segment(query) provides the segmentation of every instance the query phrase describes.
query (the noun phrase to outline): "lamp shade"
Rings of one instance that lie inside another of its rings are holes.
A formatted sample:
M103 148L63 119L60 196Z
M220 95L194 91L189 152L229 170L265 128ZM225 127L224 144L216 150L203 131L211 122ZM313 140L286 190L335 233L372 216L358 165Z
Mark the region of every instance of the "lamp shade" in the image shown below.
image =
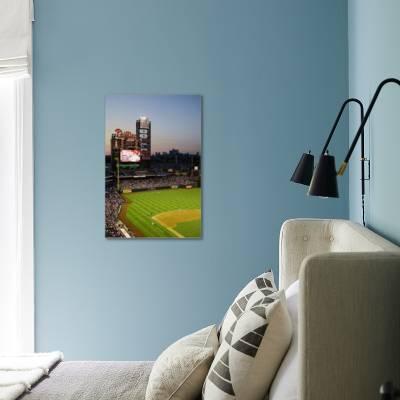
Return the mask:
M314 165L314 156L309 153L303 153L303 154L291 178L291 181L297 183L309 186L313 175Z
M317 166L315 170L313 175L308 193L310 196L328 197L339 198L338 190L337 179L337 174L335 164L335 160L334 156L327 154L323 154L320 158Z

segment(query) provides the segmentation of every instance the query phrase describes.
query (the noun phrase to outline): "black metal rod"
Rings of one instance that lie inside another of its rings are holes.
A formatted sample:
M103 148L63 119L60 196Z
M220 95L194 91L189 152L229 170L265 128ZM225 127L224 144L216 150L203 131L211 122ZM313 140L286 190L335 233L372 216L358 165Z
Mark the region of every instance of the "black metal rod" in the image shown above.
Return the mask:
M362 192L362 196L366 195L365 194L365 159L366 161L365 154L365 141L364 128L362 128L361 137L361 172ZM361 109L360 116L362 122L364 118L364 110L362 104L361 106L360 105Z
M366 225L365 220L365 159L366 161L365 154L365 132L363 127L361 135L361 155L360 159L361 165L361 191L362 221L364 227ZM364 118L364 111L362 103L360 106L360 116L362 122Z
M400 86L400 80L393 78L389 78L382 81L377 88L372 99L363 119L346 156L344 161L338 171L338 175L343 175L346 169L349 160L359 139L362 134L367 121L368 121L369 117L379 95L383 87L384 86L389 83L395 83Z
M336 129L344 110L349 103L354 102L358 104L359 104L361 111L361 121L362 121L364 114L363 105L361 101L359 99L355 98L349 98L343 103L335 120L329 135L323 148L321 155L325 154L327 150L333 135Z
M364 110L363 103L359 99L355 98L349 98L343 103L335 120L329 135L323 148L321 155L325 154L327 150L333 135L335 131L343 113L347 105L353 102L358 104L360 108L360 121L362 122L364 118ZM361 138L361 183L362 205L362 220L364 227L365 225L364 199L365 193L365 146L364 129L362 129Z

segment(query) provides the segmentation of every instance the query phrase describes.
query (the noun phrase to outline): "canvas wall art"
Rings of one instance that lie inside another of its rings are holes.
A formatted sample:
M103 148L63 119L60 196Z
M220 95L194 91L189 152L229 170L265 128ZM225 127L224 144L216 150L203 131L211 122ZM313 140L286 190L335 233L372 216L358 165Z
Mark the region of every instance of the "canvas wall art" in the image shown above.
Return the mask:
M201 169L202 117L202 100L200 95L110 95L106 97L105 146L105 237L127 239L136 238L172 238L177 239L202 238L202 196Z

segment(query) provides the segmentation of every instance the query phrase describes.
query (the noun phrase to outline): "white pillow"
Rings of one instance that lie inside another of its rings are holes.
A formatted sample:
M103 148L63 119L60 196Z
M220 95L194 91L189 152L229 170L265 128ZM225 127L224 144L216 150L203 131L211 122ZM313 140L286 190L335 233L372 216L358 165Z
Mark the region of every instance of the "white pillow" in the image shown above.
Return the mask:
M274 280L274 277L272 271L267 271L252 280L240 291L227 311L221 324L220 329L220 344L232 325L244 311L249 309L255 302L277 290Z
M150 375L145 398L147 400L196 400L201 394L203 384L218 348L219 344L215 325L212 325L182 338L170 346L159 356L154 365Z
M293 335L292 342L286 355L276 375L271 387L269 400L297 400L298 398L299 381L298 338L298 301L299 281L292 283L286 291L287 306L292 321L293 331Z
M224 337L219 337L222 342L205 381L203 389L203 400L258 400L263 399L267 393L272 380L289 346L292 335L292 329L290 317L287 309L284 291L272 293L256 301L250 308L246 308L232 324Z

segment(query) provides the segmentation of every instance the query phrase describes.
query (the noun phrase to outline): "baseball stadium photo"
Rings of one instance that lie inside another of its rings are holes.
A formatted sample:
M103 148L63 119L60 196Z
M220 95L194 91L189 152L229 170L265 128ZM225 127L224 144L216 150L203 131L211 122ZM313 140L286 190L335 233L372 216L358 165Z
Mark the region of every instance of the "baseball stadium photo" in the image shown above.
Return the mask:
M200 95L111 95L106 97L105 160L105 238L156 238L193 239L202 237L201 147L202 123L202 101Z

